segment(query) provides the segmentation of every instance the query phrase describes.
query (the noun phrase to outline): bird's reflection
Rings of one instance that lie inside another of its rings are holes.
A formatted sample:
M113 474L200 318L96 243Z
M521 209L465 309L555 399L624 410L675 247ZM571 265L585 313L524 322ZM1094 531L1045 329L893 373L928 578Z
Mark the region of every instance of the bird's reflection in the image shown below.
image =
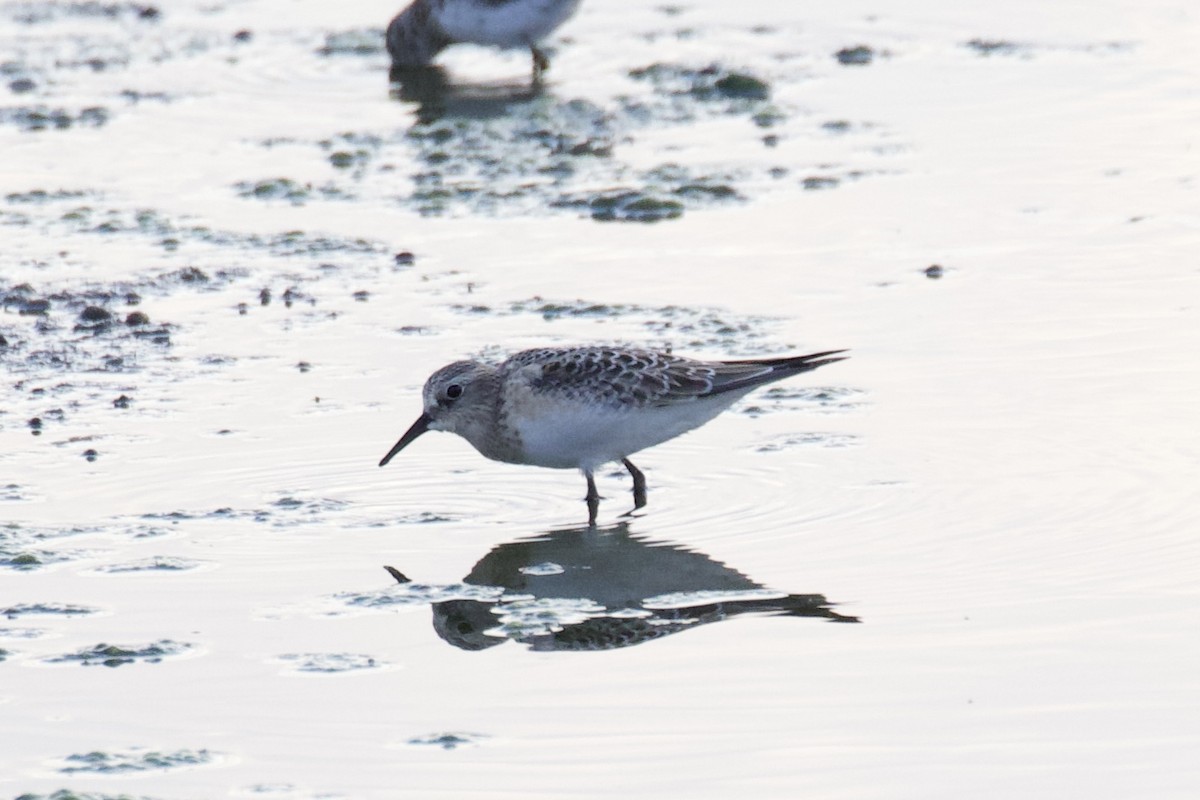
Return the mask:
M447 116L470 119L486 119L505 115L512 104L528 102L544 94L542 83L503 82L480 84L454 84L445 70L437 66L401 68L393 66L389 73L390 95L393 99L416 105L416 115L420 123L429 123Z
M857 618L837 613L823 595L775 593L703 553L631 533L627 522L608 528L583 527L554 531L498 546L483 557L462 582L470 587L491 587L493 599L456 598L432 603L434 628L442 639L464 650L482 650L512 639L538 651L590 651L627 647L744 614L796 617L821 617L834 622L858 622ZM399 583L408 584L408 578L393 567L386 567ZM474 597L487 596L487 592L470 592Z

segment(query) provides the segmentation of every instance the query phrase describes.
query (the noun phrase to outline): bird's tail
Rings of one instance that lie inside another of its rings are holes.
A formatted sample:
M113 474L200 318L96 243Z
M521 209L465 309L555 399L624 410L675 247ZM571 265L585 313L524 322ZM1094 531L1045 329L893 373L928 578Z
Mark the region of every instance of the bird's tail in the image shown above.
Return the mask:
M813 370L821 366L843 360L848 357L837 355L847 350L834 350L798 356L768 359L757 359L717 362L709 394L721 394L735 392L745 392L762 385L772 383L805 372Z
M754 359L720 362L729 365L744 365L751 366L756 365L778 369L787 370L788 374L797 374L815 369L824 365L847 359L849 357L837 355L849 351L845 349L839 349L798 356L785 357L768 359Z

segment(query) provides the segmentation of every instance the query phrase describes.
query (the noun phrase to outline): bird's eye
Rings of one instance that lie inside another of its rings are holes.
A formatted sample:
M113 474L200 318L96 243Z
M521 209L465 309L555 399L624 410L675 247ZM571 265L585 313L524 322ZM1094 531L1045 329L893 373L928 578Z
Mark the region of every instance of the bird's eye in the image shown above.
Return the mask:
M451 384L446 389L445 394L448 399L456 399L462 395L463 387L458 384Z

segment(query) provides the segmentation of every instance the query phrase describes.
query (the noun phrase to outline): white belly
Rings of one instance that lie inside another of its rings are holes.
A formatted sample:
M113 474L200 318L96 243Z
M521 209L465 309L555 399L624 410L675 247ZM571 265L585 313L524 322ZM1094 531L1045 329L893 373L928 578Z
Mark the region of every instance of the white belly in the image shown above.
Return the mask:
M582 0L513 0L500 4L490 4L473 0L447 0L437 17L438 26L454 41L497 46L504 48L528 47L541 40L575 13Z
M633 409L582 406L575 404L548 404L514 422L522 442L525 463L552 468L576 468L591 470L602 464L619 460L641 450L666 441L706 423L726 408L736 397L723 402L704 401L685 403L668 407Z

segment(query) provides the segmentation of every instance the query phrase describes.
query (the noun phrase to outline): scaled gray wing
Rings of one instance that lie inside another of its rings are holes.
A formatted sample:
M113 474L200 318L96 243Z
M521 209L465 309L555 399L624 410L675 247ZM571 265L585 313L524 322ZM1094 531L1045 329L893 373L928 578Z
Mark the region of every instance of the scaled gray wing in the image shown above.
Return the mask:
M706 362L637 349L584 347L574 348L528 350L514 355L501 367L504 372L524 371L533 390L576 399L592 399L639 406L671 404L715 394L746 391L842 359L829 357L843 351L832 351L788 358L719 362Z
M521 370L535 391L576 399L591 399L640 406L664 404L682 399L703 396L712 390L715 365L643 350L616 348L580 348L546 349L525 351L512 356L501 368L507 375Z

